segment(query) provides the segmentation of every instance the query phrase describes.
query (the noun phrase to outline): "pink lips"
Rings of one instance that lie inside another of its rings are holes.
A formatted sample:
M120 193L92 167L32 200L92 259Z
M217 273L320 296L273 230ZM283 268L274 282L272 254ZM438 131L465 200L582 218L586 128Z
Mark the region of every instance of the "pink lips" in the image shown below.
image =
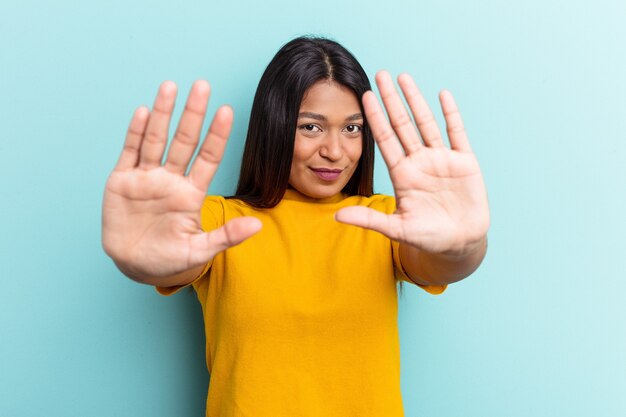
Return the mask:
M311 168L311 169L317 176L323 180L328 181L332 181L338 178L342 172L344 170L338 169L315 168Z

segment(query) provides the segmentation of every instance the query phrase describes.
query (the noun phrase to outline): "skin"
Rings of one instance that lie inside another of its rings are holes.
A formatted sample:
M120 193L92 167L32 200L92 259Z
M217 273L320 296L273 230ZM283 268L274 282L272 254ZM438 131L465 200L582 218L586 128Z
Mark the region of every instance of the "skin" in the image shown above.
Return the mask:
M397 79L414 120L405 107L389 73L381 70L375 78L389 118L385 117L382 106L371 91L365 93L362 100L366 116L378 146L388 168L396 199L397 210L390 216L365 207L349 207L336 212L336 220L374 230L400 242L400 260L408 275L416 282L422 284L447 284L458 281L470 275L481 263L486 253L490 216L486 190L478 162L472 150L457 106L450 92L444 90L438 95L445 119L450 148L446 146L433 114L417 86L409 75L401 74Z
M144 107L139 107L131 120L123 150L117 163L106 184L103 201L102 240L104 250L113 259L120 270L133 280L152 285L171 286L189 283L217 253L241 242L259 231L262 223L256 218L244 217L231 220L219 229L206 233L201 229L200 210L209 186L223 155L226 142L232 126L233 112L228 106L218 108L195 161L191 163L192 155L198 145L211 87L206 81L200 80L193 85L165 162L161 163L167 141L168 129L176 95L176 85L170 81L164 82L160 88L151 111ZM189 175L185 175L186 169L191 164Z
M183 285L192 281L216 254L249 238L261 229L260 221L251 217L235 218L214 231L204 232L200 225L200 209L209 186L222 157L233 119L232 110L225 106L218 109L193 164L191 158L198 145L210 91L207 81L197 81L192 88L165 162L161 163L167 142L167 134L176 95L176 85L166 80L160 87L152 111L144 107L138 108L131 121L124 147L117 165L107 181L103 200L102 241L104 249L126 275L139 282L163 286ZM486 190L477 160L470 147L457 106L449 92L442 91L439 98L446 122L450 148L446 146L430 109L410 76L402 74L398 81L414 119L413 123L388 72L377 73L376 81L389 119L384 115L380 104L372 92L367 92L362 98L365 115L388 168L396 199L397 211L389 215L363 207L349 207L336 212L337 221L377 231L400 242L400 260L411 279L420 284L447 284L464 278L474 271L485 257L489 216ZM337 194L347 182L360 156L360 141L348 136L347 125L362 125L362 120L348 118L359 112L357 98L333 83L319 83L308 91L300 113L315 113L326 118L323 125L318 118L299 120L290 183L297 190L313 198L323 198ZM336 181L322 181L308 170L319 166L324 168L337 167L345 170Z
M330 197L340 193L356 170L362 151L362 136L363 118L357 97L352 91L334 82L320 81L309 88L301 104L295 138L293 159L290 173L289 184L301 193L315 199ZM321 179L313 169L341 169L342 171L336 179L329 180Z

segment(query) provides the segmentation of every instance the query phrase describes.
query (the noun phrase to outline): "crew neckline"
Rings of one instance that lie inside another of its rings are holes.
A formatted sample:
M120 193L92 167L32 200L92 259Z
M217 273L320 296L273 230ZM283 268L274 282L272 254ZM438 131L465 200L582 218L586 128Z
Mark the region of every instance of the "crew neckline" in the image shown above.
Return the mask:
M288 188L285 192L283 199L288 200L318 204L329 204L336 203L340 202L346 198L347 196L341 192L335 195L328 197L318 199L309 197L305 195L294 189Z

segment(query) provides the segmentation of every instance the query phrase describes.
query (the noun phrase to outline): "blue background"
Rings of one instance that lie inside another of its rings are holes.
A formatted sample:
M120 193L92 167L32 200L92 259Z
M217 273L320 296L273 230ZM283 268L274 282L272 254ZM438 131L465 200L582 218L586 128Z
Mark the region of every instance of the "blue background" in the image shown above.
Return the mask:
M278 48L296 35L311 33L335 37L356 55L372 79L377 69L412 73L442 123L436 99L439 89L449 88L457 99L487 184L492 217L489 252L478 272L436 297L406 285L399 312L402 355L402 386L407 416L626 416L626 303L625 208L626 106L626 3L620 0L591 2L575 1L368 1L359 3L268 1L257 3L219 2L115 1L2 2L0 6L0 204L2 228L0 235L0 416L203 416L208 381L200 307L190 290L168 299L120 274L100 246L100 204L105 181L119 154L132 112L139 104L151 104L161 80L172 79L180 86L179 107L194 79L207 78L213 86L211 113L223 102L234 106L236 121L226 157L209 192L220 195L234 190L253 94L262 71ZM376 191L393 192L383 162L377 157Z

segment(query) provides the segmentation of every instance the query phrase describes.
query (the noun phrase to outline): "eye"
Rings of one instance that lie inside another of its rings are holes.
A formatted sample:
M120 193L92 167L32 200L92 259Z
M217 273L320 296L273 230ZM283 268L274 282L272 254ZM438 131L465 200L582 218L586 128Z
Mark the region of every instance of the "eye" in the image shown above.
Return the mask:
M350 134L357 134L361 132L362 128L362 126L355 124L349 124L351 125L347 125L344 129Z
M322 129L318 126L314 124L304 124L299 126L299 129L305 130L307 132L320 132L321 130Z

